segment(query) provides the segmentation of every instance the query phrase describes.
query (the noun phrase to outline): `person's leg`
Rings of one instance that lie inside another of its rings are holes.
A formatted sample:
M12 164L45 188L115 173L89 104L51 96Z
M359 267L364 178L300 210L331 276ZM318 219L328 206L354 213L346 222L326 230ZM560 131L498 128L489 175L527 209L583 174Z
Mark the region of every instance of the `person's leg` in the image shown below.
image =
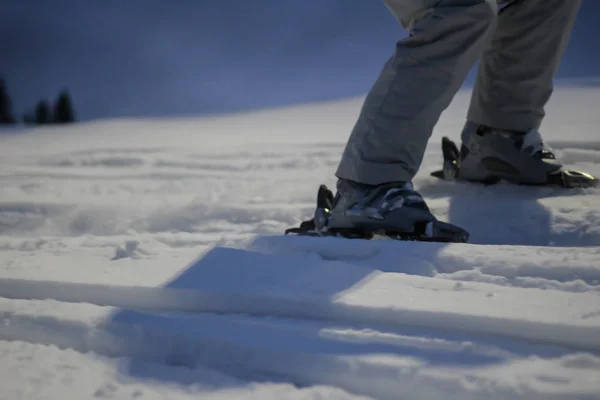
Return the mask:
M500 129L525 132L539 128L545 114L544 108L553 90L553 79L571 35L571 32L582 0L516 0L500 13L497 29L483 55L478 72L467 119L473 123Z
M410 35L397 43L395 54L386 63L379 77L367 96L357 122L351 134L336 173L338 178L370 185L377 185L390 182L409 182L419 169L426 146L434 126L443 110L447 107L464 80L468 72L480 56L495 27L497 9L496 0L385 0L386 4L403 26L410 31Z
M543 142L539 129L545 114L544 108L553 90L553 78L568 42L581 1L577 0L515 0L500 12L496 31L484 53L479 67L465 126L462 132L461 164L458 178L477 181L505 179L519 183L545 183L563 166L555 158L551 148Z
M495 0L383 0L402 25L409 30L409 37L397 43L395 55L389 59L368 95L350 137L336 173L338 178L337 191L331 205L326 207L327 220L315 217L312 221L322 221L315 227L362 236L371 233L397 235L418 240L435 240L461 242L468 240L468 233L459 227L439 221L432 214L420 194L413 189L411 181L419 168L429 137L443 110L447 107L472 66L480 56L495 27L497 8Z

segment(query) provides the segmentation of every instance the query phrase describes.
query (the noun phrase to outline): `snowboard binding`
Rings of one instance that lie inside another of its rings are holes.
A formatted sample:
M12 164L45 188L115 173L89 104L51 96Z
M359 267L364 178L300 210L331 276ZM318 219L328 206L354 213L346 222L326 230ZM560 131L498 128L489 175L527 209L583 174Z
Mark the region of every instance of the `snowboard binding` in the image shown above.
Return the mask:
M381 238L410 241L439 242L450 242L463 243L467 242L469 235L466 231L454 225L440 221L425 221L415 224L413 231L409 232L375 231L363 229L335 228L329 228L327 225L333 207L334 197L333 193L324 185L320 185L317 195L317 206L313 218L302 222L299 227L287 229L284 234L293 234L301 236L328 237L337 237L351 239L364 239L368 240L372 239Z
M515 182L522 185L558 187L565 188L584 188L599 187L600 180L588 173L572 169L562 169L552 172L548 174L546 182L540 183L531 183ZM468 181L460 178L460 151L454 142L447 137L443 137L442 142L443 164L442 169L432 172L430 176L445 180ZM485 185L490 185L498 183L503 179L499 177L494 177L481 181L476 181Z

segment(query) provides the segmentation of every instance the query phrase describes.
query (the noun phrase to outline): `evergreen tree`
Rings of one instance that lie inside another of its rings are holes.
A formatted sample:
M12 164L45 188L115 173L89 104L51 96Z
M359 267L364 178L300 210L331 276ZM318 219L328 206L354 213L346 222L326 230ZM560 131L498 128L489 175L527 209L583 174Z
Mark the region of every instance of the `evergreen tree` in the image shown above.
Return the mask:
M46 101L42 100L37 103L35 111L35 121L37 125L47 124L52 122L50 111L50 107L48 105Z
M54 123L71 123L75 121L74 113L72 104L70 96L67 90L63 90L60 94L54 106Z
M14 124L16 121L12 111L12 103L8 94L5 82L3 78L0 78L0 124Z

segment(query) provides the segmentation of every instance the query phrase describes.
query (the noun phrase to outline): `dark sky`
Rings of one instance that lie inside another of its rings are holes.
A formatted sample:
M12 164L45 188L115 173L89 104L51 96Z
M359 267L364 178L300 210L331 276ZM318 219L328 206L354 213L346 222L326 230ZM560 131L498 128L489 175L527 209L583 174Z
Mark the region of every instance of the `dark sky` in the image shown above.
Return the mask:
M393 50L394 42L406 34L379 0L99 0L0 0L0 75L5 77L16 110L20 113L33 107L39 98L54 99L61 88L70 89L80 119L132 116L211 113L343 97L364 94L373 82L382 65ZM584 0L575 31L559 72L561 78L600 77L599 23L600 1Z

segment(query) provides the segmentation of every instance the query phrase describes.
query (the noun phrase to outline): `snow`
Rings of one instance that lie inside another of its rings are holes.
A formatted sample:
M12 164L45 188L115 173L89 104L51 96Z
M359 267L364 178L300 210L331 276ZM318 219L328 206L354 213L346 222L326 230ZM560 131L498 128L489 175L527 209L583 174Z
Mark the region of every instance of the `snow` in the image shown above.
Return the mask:
M362 98L216 117L102 121L0 134L0 373L3 399L125 398L290 399L600 399L600 189L521 188L505 184L489 187L437 181L429 176L441 159L440 136L458 139L470 95L466 91L459 94L436 128L415 183L437 217L466 227L472 235L470 244L450 244L285 237L281 232L311 215L319 183L335 186L334 171L361 104ZM568 165L600 176L599 87L558 87L549 105L542 132Z

